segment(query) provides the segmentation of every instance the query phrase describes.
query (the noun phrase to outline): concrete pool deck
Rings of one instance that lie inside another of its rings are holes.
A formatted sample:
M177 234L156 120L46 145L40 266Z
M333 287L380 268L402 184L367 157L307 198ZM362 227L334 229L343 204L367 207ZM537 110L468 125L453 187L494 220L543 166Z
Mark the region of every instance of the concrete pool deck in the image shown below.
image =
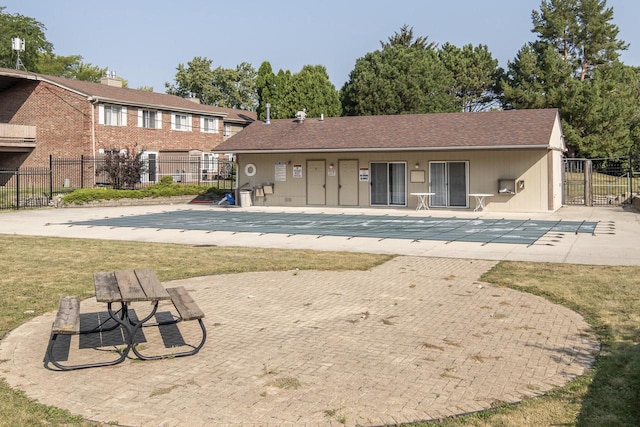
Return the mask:
M632 208L608 207L564 207L553 213L520 213L452 211L431 210L418 212L405 209L365 209L256 207L228 209L271 214L296 213L405 216L410 217L434 217L497 219L531 219L547 221L584 221L597 222L595 233L548 233L531 245L430 240L413 241L404 239L360 237L275 234L271 233L193 230L162 228L119 227L87 225L72 225L76 222L143 215L149 213L185 211L218 212L226 208L208 205L177 204L172 205L95 208L73 208L7 212L0 214L0 234L11 234L140 241L201 245L263 247L365 252L417 256L433 256L451 258L571 263L597 265L640 265L638 246L640 239L640 214Z

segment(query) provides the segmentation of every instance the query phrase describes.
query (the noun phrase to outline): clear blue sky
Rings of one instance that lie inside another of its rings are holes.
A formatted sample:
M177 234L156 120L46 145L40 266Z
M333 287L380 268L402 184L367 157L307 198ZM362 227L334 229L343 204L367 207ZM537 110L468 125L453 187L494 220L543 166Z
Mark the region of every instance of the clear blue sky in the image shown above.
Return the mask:
M112 70L128 81L130 87L152 86L156 92L165 92L164 82L173 82L177 65L186 63L197 56L210 58L214 67L233 68L242 62L247 62L257 69L264 60L269 61L276 73L280 68L296 73L305 65L324 65L337 90L347 81L357 59L380 48L380 41L385 41L406 24L414 29L414 36L426 36L431 41L441 44L448 42L460 47L466 44L485 44L503 67L514 58L518 50L535 36L531 31L531 10L539 10L540 0L397 0L391 1L369 0L266 1L250 0L241 1L195 0L170 1L162 0L0 0L0 6L6 6L5 13L20 14L34 18L45 25L47 38L54 46L54 52L59 55L81 55L85 62ZM640 66L640 2L636 0L608 0L607 5L614 8L614 22L620 29L619 38L631 45L621 56L627 65Z

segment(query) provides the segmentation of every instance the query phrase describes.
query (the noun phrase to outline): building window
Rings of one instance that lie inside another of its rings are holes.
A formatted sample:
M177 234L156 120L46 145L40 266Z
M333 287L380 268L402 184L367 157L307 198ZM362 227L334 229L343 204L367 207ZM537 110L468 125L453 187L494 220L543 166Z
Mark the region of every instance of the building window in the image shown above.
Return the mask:
M152 110L144 110L138 109L138 127L153 129L159 129L162 127L161 116L161 112Z
M218 119L216 118L206 117L202 116L200 119L200 128L201 132L210 133L218 133Z
M172 130L187 131L191 131L192 127L192 117L188 114L172 113L172 118L171 125Z
M126 126L127 109L123 106L107 105L100 104L99 107L99 123L104 125L113 126Z
M223 136L227 137L230 136L231 136L231 125L229 124L224 124L224 131Z

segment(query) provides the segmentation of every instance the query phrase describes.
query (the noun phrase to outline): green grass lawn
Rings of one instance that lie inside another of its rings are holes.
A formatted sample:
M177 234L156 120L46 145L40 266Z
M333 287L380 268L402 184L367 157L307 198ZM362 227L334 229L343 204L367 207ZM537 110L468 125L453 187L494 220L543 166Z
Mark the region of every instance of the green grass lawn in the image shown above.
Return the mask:
M640 426L640 287L638 283L640 267L602 267L536 263L502 262L484 276L483 280L498 286L506 286L540 295L580 312L592 326L603 343L603 352L592 372L545 396L527 401L514 407L497 408L470 416L431 424L449 426L543 426L551 425L608 426ZM42 313L55 310L59 296L65 294L75 294L85 298L93 295L92 272L145 267L154 269L162 281L214 274L299 269L334 270L366 270L389 260L389 256L353 253L220 247L200 247L184 245L0 235L0 244L4 249L0 264L0 340L10 330ZM0 380L0 426L95 425L62 410L45 406L31 400L19 391L11 389L4 380Z

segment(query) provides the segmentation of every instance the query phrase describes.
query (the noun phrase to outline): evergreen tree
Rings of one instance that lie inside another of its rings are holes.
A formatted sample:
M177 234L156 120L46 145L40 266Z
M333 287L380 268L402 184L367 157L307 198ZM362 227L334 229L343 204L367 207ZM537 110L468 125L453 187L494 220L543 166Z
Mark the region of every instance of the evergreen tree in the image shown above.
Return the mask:
M403 26L400 35L391 36L388 43L382 43L382 50L372 51L356 61L355 67L341 91L341 100L344 115L372 115L447 112L460 110L452 89L455 85L452 74L444 65L433 48L433 44L427 44L426 38L420 38L413 43L410 38L414 35Z
M275 107L275 99L277 92L276 77L272 70L271 64L267 61L264 61L260 66L257 72L256 83L256 91L258 103L256 111L259 120L266 120L266 104L270 104L271 109ZM271 118L275 118L273 110L271 110Z
M452 90L456 95L461 111L470 112L484 110L493 106L498 100L497 87L503 71L498 65L498 61L492 57L486 45L480 45L473 47L470 43L460 48L446 42L439 51L440 59L453 76L454 84Z
M606 0L542 0L540 12L532 12L533 31L539 34L537 40L523 47L513 61L509 62L507 76L502 82L502 100L504 108L559 108L565 140L571 154L588 157L625 155L638 139L638 113L640 106L638 90L637 70L619 63L619 52L628 46L622 41L617 39L618 29L612 22L614 9L606 8Z
M270 63L264 61L258 71L258 76L256 80L256 91L258 95L258 118L262 120L266 119L266 103L270 104L271 119L293 118L298 110L306 109L307 115L312 117L327 116L340 116L341 107L337 91L330 81L325 67L320 65L305 65L300 72L293 74L289 71L279 70L278 74L274 75Z
M309 117L319 117L322 115L330 117L340 116L341 110L341 106L337 91L330 81L325 67L320 65L305 65L301 71L292 76L290 84L290 91L289 104L292 110L298 111L304 109Z

